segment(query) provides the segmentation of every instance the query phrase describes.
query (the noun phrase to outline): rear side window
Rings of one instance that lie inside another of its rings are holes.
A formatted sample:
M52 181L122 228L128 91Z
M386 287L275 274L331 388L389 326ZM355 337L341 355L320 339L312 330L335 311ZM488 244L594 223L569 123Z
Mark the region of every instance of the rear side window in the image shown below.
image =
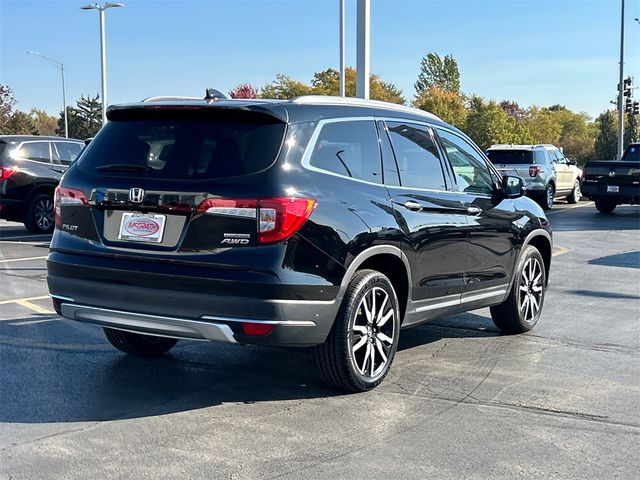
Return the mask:
M534 164L534 155L532 151L528 150L490 150L486 152L491 162L495 165L507 165ZM545 163L541 158L539 162L537 157L535 163Z
M399 172L401 184L405 187L435 190L446 190L444 176L438 152L427 127L402 123L387 122L388 131Z
M82 150L82 146L80 144L71 142L52 142L57 152L57 157L61 164L68 165L74 161Z
M330 122L324 125L321 130L310 157L310 165L322 170L335 173L343 176L375 183L382 183L381 168L381 159L376 128L373 121L364 120L360 121Z
M625 161L640 162L640 145L630 145L625 152L622 158L623 161Z
M94 171L107 175L126 175L165 179L190 180L214 179L252 174L269 167L275 160L280 148L285 130L285 123L272 123L207 120L175 120L163 118L155 120L117 120L108 122L88 146L77 165L82 169Z
M49 142L29 142L23 144L19 149L16 155L19 157L41 162L49 163L51 162L49 146Z
M535 164L544 165L549 163L549 159L553 159L551 152L547 152L546 150L537 150L534 152L535 156Z

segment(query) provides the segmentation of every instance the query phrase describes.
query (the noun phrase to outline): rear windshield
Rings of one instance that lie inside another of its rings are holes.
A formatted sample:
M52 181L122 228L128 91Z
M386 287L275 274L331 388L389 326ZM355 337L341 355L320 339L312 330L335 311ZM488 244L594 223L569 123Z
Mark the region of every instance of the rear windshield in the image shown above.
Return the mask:
M529 150L490 150L486 152L488 157L494 165L505 164L505 165L516 164L533 164L533 153Z
M640 145L629 145L623 156L621 160L624 161L636 162L640 162Z
M131 176L184 180L204 180L252 174L269 167L275 160L284 136L285 124L280 123L198 120L143 119L110 121L103 127L86 149L78 161L79 168L106 175Z

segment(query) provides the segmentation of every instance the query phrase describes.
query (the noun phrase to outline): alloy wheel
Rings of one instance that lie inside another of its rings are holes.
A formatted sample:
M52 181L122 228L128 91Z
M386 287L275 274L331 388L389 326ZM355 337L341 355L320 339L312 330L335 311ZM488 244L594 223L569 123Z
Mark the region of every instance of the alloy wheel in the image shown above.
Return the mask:
M385 290L379 287L375 287L365 293L358 307L352 326L349 344L354 365L359 374L370 380L374 380L385 372L388 361L397 333L395 329L395 310L388 294Z
M550 184L546 192L546 196L547 206L549 209L552 208L554 201L554 189Z
M48 231L52 227L54 219L54 214L53 203L50 198L43 198L36 203L34 209L34 215L36 224L38 228L44 231Z
M528 323L534 322L541 310L544 291L543 279L544 277L541 263L537 258L531 257L525 263L520 277L519 288L519 308L522 319Z

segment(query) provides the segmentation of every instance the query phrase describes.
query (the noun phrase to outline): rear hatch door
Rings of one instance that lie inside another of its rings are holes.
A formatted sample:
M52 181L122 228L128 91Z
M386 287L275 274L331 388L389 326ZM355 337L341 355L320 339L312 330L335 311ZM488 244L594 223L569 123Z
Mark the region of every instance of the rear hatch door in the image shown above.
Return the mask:
M530 175L529 176L530 167L535 164L533 152L530 150L523 150L490 150L486 153L488 157L499 172L504 175L513 175L514 173L524 179L528 179Z
M58 196L60 238L54 240L52 247L59 249L82 249L85 253L133 256L137 259L196 263L245 269L251 267L257 243L257 211L255 199L260 196L265 171L275 162L285 134L286 124L283 119L260 111L217 108L185 109L168 108L117 110L66 175Z

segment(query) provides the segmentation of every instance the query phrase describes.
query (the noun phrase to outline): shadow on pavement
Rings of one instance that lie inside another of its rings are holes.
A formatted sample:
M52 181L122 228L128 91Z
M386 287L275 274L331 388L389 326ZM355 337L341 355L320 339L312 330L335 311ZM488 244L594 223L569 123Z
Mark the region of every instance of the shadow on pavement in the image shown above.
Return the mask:
M585 206L580 208L565 210L561 210L548 216L554 232L565 231L590 231L613 230L623 231L636 230L640 230L640 206L618 206L612 214L603 214L598 212L594 206Z
M633 251L602 257L590 260L588 263L592 265L597 265L632 268L640 268L640 251Z
M599 291L585 290L568 290L567 293L584 296L603 298L624 299L631 299L635 300L640 299L640 295L636 295L620 293L612 292Z
M101 344L97 350L65 349L63 345L48 347L30 348L8 344L0 339L4 384L0 392L0 421L8 423L39 423L104 421L162 415L222 405L226 403L250 403L300 400L345 395L327 387L320 380L310 351L303 349L289 349L192 342L182 342L164 358L142 359L124 355ZM400 351L450 338L496 336L497 332L486 318L470 314L450 318L451 327L441 323L425 325L402 331ZM270 404L263 408L278 409L277 405Z

